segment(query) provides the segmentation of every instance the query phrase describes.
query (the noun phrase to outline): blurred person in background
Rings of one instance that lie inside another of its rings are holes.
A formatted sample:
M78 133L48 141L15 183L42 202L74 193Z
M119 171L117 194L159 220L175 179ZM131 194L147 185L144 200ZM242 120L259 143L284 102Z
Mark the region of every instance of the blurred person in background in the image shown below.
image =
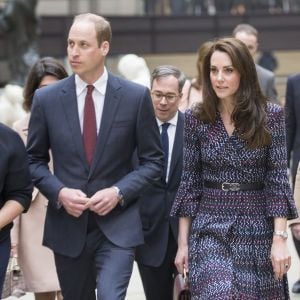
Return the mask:
M288 77L286 89L285 104L286 125L287 135L287 155L292 185L296 189L295 181L296 179L297 168L299 164L300 158L300 118L299 120L300 112L300 73ZM296 221L291 224L291 229L293 237L294 243L298 255L300 258L300 243L299 234L300 226L299 222ZM294 284L292 288L292 292L296 293L300 293L300 278ZM299 182L297 187L299 190Z
M205 56L209 50L212 44L211 40L203 43L200 47L198 51L196 64L197 72L196 78L194 78L190 81L191 80L186 80L186 81L183 88L182 95L179 105L179 109L183 112L188 108L192 107L192 105L198 102L202 102L202 63Z
M238 39L245 43L253 58L254 59L258 49L258 32L252 25L246 24L239 24L234 28L233 33L233 37ZM268 97L269 101L273 102L278 104L277 93L275 86L275 77L274 73L262 67L257 64L255 64L259 82L262 90L264 94Z
M38 25L38 19L36 15L36 8L39 0L12 0L8 1L5 1L5 5L2 12L0 14L0 30L6 34L5 46L7 46L8 61L10 72L10 84L15 85L24 86L26 76L31 66L38 60L39 56L37 49Z
M163 176L142 193L139 198L140 204L140 211L142 220L145 243L136 249L135 258L137 262L147 300L172 300L173 285L174 277L176 273L176 269L174 262L177 249L178 219L170 216L171 209L180 181L182 169L183 132L184 118L182 113L178 109L180 98L185 80L184 74L177 67L166 65L156 67L152 73L151 95L156 117L158 127L161 133L161 137L165 158Z
M47 300L62 299L58 280L55 265L53 252L49 249L42 245L43 232L48 201L38 189L34 188L32 197L31 208L27 214L22 215L15 220L15 225L12 231L12 246L15 253L24 276L26 291L34 293L36 300ZM30 116L30 112L33 100L34 92L38 89L53 83L68 76L66 71L61 63L53 58L49 57L45 57L35 63L29 72L23 92L24 96L24 100L23 107L28 113L26 117L14 123L13 127L19 134L25 144L27 142L28 128ZM49 167L52 168L51 162Z
M266 69L267 69L273 72L277 69L278 65L278 62L275 56L272 52L273 51L262 51L260 58L258 60L258 64Z
M298 256L300 256L300 217L297 217L299 218L290 221L289 224L290 227L292 232L294 243ZM298 164L298 166L294 184L294 197L296 205L298 211L298 215L300 215L300 164ZM293 284L292 291L293 293L298 294L300 293L300 279L299 279Z

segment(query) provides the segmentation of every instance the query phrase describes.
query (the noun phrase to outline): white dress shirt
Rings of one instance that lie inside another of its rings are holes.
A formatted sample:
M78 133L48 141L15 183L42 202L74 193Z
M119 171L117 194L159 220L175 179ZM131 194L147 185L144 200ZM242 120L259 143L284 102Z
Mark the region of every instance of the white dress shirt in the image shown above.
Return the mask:
M98 134L101 122L104 104L104 100L106 91L108 78L108 74L106 68L104 68L104 71L101 77L93 84L94 88L92 95L95 109L97 126L97 132ZM85 98L87 90L86 86L89 85L85 82L76 74L75 77L76 92L79 117L80 122L81 132L83 132L83 126L84 110Z

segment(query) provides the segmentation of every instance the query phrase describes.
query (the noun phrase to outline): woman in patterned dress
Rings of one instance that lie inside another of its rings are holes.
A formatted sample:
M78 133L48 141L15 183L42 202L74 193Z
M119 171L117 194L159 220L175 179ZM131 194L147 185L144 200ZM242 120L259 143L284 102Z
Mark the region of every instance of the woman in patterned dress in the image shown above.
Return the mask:
M175 263L179 272L183 273L183 267L187 268L189 272L192 299L203 300L214 299L259 299L264 300L289 299L287 278L286 274L290 266L291 260L287 245L286 220L295 218L297 213L289 185L287 174L284 119L282 108L267 101L260 89L254 63L248 50L243 43L233 38L224 38L215 41L203 62L203 101L185 113L184 167L180 187L172 209L172 215L180 217L179 225L178 250Z

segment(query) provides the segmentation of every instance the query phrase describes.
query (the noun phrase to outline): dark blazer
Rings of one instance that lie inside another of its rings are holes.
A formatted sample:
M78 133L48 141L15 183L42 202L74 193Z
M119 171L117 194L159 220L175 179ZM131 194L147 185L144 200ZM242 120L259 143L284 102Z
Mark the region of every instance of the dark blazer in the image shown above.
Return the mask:
M27 146L29 157L30 169L35 185L49 200L46 217L43 243L59 254L75 257L82 251L85 242L88 218L88 210L78 218L69 215L63 207L58 208L57 200L59 191L63 187L80 189L89 197L99 190L116 185L122 191L125 201L124 207L118 206L106 216L97 216L97 223L106 237L113 243L122 247L131 247L143 243L142 228L136 199L142 189L160 176L163 162L163 156L160 144L160 139L150 95L149 90L142 86L122 79L109 73L102 117L94 158L90 169L85 156L78 114L74 75L37 91L34 97L29 128L28 142ZM140 167L133 171L131 160L133 153L136 148L140 162ZM52 152L54 175L48 170L49 154L49 148Z
M17 133L8 127L0 123L0 151L1 155L0 160L0 210L8 200L14 200L21 204L24 208L24 211L27 211L31 203L32 189L32 184L29 172L27 156L23 142ZM13 221L2 228L0 228L0 242L9 237L10 231L13 225Z
M300 160L300 118L299 120L300 112L300 73L289 77L287 81L286 95L285 104L286 124L287 136L287 147L288 163L291 163L291 172L293 183L294 185L297 169L297 167Z
M170 211L178 189L181 177L182 169L183 141L183 137L184 117L183 113L179 112L173 149L168 183L167 184L163 178L156 182L144 192L140 198L140 210L142 219L145 244L137 247L136 252L136 261L139 263L150 266L156 267L160 266L165 256L168 242L169 232L171 230L177 242L178 230L178 218L170 216Z

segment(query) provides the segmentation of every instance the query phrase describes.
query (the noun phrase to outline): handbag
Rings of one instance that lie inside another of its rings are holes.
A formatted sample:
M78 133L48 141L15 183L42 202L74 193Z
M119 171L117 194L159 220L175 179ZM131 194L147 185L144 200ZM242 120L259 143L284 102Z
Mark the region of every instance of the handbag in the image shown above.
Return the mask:
M173 295L173 300L191 300L191 293L189 288L188 275L185 268L184 269L184 273L182 274L177 274L174 280Z
M2 292L2 298L6 298L10 296L20 297L26 294L24 290L25 290L25 285L23 275L20 268L16 257L10 256L9 260Z

